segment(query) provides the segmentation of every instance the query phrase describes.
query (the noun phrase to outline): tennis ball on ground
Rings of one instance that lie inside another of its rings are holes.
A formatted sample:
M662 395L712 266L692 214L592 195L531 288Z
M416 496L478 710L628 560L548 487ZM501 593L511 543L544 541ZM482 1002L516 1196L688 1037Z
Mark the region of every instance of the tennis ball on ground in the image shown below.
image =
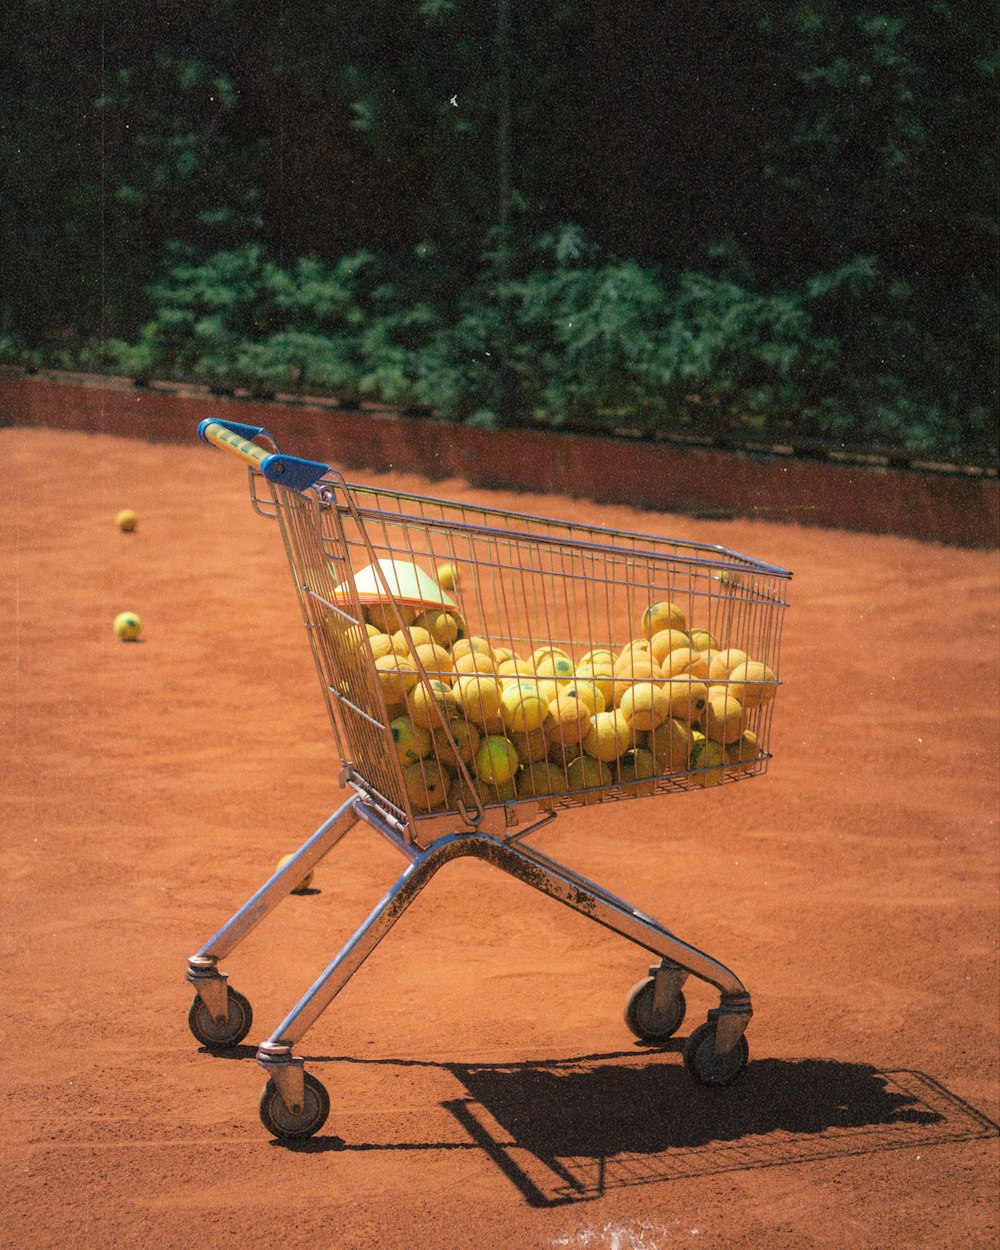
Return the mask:
M412 623L427 631L432 641L446 648L451 647L460 636L460 624L455 614L438 609L429 609L420 613Z
M709 675L709 680L715 682L725 681L733 669L742 664L746 663L749 657L741 650L734 648L729 648L724 650L711 652Z
M417 684L419 679L415 664L409 657L397 655L394 651L375 660L375 666L385 700L389 703L396 703L405 699L407 695Z
M548 754L550 745L544 729L540 728L527 733L510 732L509 738L517 753L522 765L526 765L544 760Z
M727 763L736 765L738 771L743 772L749 771L754 767L754 762L761 754L758 740L756 734L749 730L745 730L736 742L726 747L726 759Z
M429 811L444 805L447 797L450 779L445 771L432 760L422 760L403 769L404 786L411 804L414 808L423 811Z
M474 758L474 762L477 774L480 780L497 787L502 786L511 781L519 765L519 761L514 746L505 738L489 734L481 743Z
M408 715L395 717L389 724L398 757L404 767L413 764L426 757L431 752L432 740L430 732L424 727L416 725Z
M467 764L472 762L481 742L482 735L477 727L464 719L448 720L448 731L454 741L454 749L443 727L436 727L431 734L434 753L443 763L454 766L459 758Z
M115 521L116 525L124 532L133 532L137 524L137 515L132 509L123 509L116 514Z
M564 794L568 786L562 769L547 761L537 761L529 764L520 770L514 780L518 798L534 798Z
M600 713L591 718L589 728L583 739L583 747L585 754L603 762L609 762L618 759L631 745L632 733L628 723L621 711L617 710Z
M706 788L722 781L725 775L726 753L724 748L720 743L705 738L699 735L700 741L696 742L691 755L691 769L695 771L692 779L699 785Z
M651 751L644 748L637 748L628 752L622 757L619 767L620 782L624 786L628 786L631 793L638 795L649 795L655 792L655 782L649 779L655 777L657 771L655 758Z
M708 739L725 745L737 741L742 733L743 708L737 699L723 691L717 692L710 692L704 716L704 733Z
M460 581L459 569L454 563L445 562L438 565L436 571L436 577L438 584L443 590L450 591L457 589Z
M423 728L433 730L439 727L442 719L449 720L460 717L462 709L458 698L446 681L434 678L429 680L428 686L418 681L409 692L406 698L407 711L414 724Z
M671 773L683 771L688 768L693 746L693 735L691 729L681 720L671 717L649 733L647 740L648 749L653 756L660 771Z
M614 783L613 775L607 764L589 755L581 755L569 762L566 768L566 779L568 791L584 791L578 796L586 806L602 801L602 790Z
M294 894L301 894L307 892L312 884L314 874L311 869L290 892ZM279 872L294 858L294 854L286 854L279 859L275 871Z
M653 730L669 717L669 702L667 696L660 687L652 682L640 682L633 685L623 694L619 704L620 711L633 730Z
M492 727L498 723L502 726L501 703L501 690L498 682L491 677L477 673L460 675L454 683L453 690L463 714L481 727Z
M693 644L689 636L681 630L667 629L658 632L650 639L649 650L656 662L662 666L666 657L671 651L681 648L691 648Z
M669 679L663 684L662 689L668 700L670 716L688 723L698 722L703 718L709 695L709 689L707 685L687 675L680 675Z
M751 660L735 667L729 674L729 693L739 700L745 710L751 710L768 703L774 698L777 685L777 678L773 671L764 663Z
M549 702L539 691L537 685L530 683L534 688L523 688L520 684L510 683L503 689L501 697L501 714L504 724L509 730L522 733L528 733L541 727L549 713Z
M675 629L686 633L687 629L686 616L680 607L669 601L660 601L650 605L644 612L641 619L641 628L644 635L647 639L651 639L656 633L666 629Z
M125 611L116 616L113 625L114 632L123 641L134 641L138 639L142 628L142 622L135 612Z

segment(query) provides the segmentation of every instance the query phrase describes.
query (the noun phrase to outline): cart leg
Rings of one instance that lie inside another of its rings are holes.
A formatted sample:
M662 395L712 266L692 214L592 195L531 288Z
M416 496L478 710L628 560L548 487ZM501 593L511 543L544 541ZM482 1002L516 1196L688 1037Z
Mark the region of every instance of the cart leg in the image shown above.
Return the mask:
M343 837L357 822L356 797L343 804L312 836L282 869L274 874L188 962L186 977L197 993L189 1017L189 1024L196 1038L209 1047L231 1047L243 1040L251 1026L252 1018L249 1001L227 986L227 977L218 971L218 962L227 955L293 890L295 886Z

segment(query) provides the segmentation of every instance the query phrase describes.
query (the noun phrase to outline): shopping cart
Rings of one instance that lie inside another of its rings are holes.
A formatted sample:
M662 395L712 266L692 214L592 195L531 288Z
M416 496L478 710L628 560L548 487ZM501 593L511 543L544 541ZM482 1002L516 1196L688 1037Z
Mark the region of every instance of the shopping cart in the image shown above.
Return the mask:
M329 1115L328 1092L292 1051L440 867L461 856L478 857L635 943L658 959L627 996L624 1020L636 1037L655 1045L675 1035L685 1016L684 983L690 975L718 989L719 1004L685 1042L684 1065L700 1083L730 1085L748 1063L749 994L735 973L658 922L529 844L529 838L572 807L674 793L750 779L767 769L787 571L724 548L518 514L349 483L325 464L280 454L262 427L209 419L199 426L200 437L248 462L252 507L279 524L340 757L341 783L351 795L188 962L187 979L196 989L188 1024L209 1051L229 1049L245 1039L253 1023L250 1003L228 984L218 965L359 822L382 834L409 862L397 881L256 1053L268 1077L259 1109L264 1126L279 1140L310 1137Z

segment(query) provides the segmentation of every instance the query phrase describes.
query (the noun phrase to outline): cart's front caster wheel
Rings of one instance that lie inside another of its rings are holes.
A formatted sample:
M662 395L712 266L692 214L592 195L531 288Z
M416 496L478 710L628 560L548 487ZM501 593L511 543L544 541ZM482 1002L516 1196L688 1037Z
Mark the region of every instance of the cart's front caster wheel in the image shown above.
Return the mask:
M274 1080L269 1078L262 1095L259 1108L261 1122L273 1137L283 1140L301 1140L312 1136L322 1127L328 1116L330 1108L329 1095L324 1085L310 1073L304 1072L304 1103L299 1107L290 1109L282 1097Z
M741 1036L737 1044L725 1055L719 1055L716 1051L716 1026L713 1021L695 1028L686 1043L684 1053L684 1064L689 1073L702 1084L712 1087L725 1087L735 1082L745 1069L749 1060L749 1048L745 1035Z
M654 1010L655 978L651 976L634 985L627 998L624 1011L626 1025L635 1036L644 1041L654 1043L665 1041L675 1034L684 1020L686 1005L684 994L680 990L667 1004L664 1011Z
M249 1000L237 991L227 986L227 1017L220 1018L213 1015L200 996L196 995L189 1013L188 1021L191 1031L196 1039L210 1050L226 1049L238 1045L248 1034L252 1026L252 1011Z

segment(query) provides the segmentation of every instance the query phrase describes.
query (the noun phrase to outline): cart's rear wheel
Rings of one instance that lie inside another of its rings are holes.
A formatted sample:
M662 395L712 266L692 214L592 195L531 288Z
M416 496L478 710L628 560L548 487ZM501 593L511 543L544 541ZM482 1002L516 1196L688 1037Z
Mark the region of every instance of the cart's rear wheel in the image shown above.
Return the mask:
M624 1013L626 1025L641 1040L653 1043L665 1041L675 1034L683 1022L686 1009L686 1001L682 992L678 991L663 1011L654 1011L655 978L651 976L634 985L627 998Z
M274 1080L269 1079L262 1094L259 1107L260 1117L265 1128L276 1138L283 1140L301 1140L312 1136L322 1127L328 1116L330 1108L329 1095L324 1085L310 1073L304 1072L304 1097L302 1106L290 1109L282 1097Z
M736 1081L745 1069L749 1061L749 1048L745 1035L741 1036L737 1044L725 1055L719 1055L716 1051L716 1026L714 1022L708 1022L695 1029L686 1042L684 1053L684 1065L691 1075L702 1084L712 1087L725 1087Z
M227 985L227 1017L223 1019L213 1016L200 995L196 995L189 1013L188 1022L192 1033L199 1042L211 1050L226 1049L238 1045L249 1033L253 1019L251 1006L247 998Z

